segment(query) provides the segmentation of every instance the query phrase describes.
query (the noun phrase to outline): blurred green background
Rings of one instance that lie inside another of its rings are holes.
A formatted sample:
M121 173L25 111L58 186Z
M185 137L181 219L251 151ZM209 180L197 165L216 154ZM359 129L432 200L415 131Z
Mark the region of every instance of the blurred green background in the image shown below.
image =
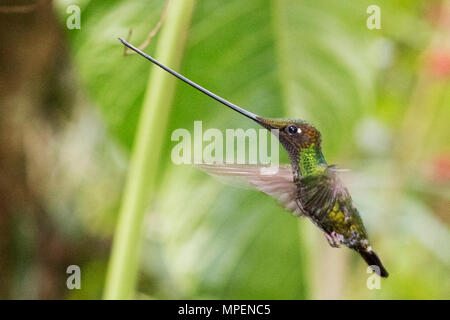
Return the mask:
M183 127L192 132L194 120L203 120L203 128L256 128L255 124L177 80L159 88L149 77L156 68L137 55L125 55L117 37L127 38L132 29L131 43L139 45L156 25L165 9L166 0L102 1L54 1L0 1L0 253L0 299L94 299L103 297L113 238L133 161L132 157L142 145L136 143L138 123L151 130L150 158L159 160L145 165L153 186L140 194L145 208L140 245L127 248L139 253L137 283L133 298L144 299L449 299L450 295L450 7L449 1L229 0L171 0L162 27L145 50L188 77L233 102L261 116L299 118L312 122L322 133L324 153L327 161L352 170L344 177L365 222L372 242L391 275L378 290L368 290L366 264L349 249L330 249L321 232L305 219L294 218L263 193L229 187L188 165L174 165L170 160L172 130ZM81 266L81 290L66 289L66 268L70 265ZM368 5L378 5L381 11L381 29L369 30L366 25ZM75 3L81 10L80 30L67 28L68 7ZM175 17L176 6L192 8L192 17L187 11ZM154 119L143 119L143 107L153 111ZM180 21L175 34L164 29ZM154 105L153 93L158 92L162 104ZM175 41L167 52L163 47L173 36ZM134 269L130 264L128 276L133 277ZM288 157L280 150L283 161Z

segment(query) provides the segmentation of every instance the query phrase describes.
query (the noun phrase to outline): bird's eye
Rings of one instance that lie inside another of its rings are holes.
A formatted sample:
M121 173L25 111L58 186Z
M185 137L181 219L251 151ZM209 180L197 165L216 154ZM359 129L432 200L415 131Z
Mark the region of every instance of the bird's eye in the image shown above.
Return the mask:
M298 132L298 128L296 126L290 125L292 126L289 126L285 129L287 129L286 131L290 134L292 135Z

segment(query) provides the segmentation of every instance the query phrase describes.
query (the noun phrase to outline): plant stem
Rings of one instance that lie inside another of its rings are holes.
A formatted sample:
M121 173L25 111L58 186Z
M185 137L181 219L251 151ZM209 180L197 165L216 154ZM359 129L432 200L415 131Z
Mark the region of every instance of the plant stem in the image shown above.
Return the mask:
M108 268L104 295L104 299L133 299L138 271L144 216L154 192L159 160L164 139L171 103L174 93L176 79L153 65L149 79L136 135L118 221L116 228L111 255ZM194 6L195 0L173 0L170 5L165 23L162 28L155 55L158 60L175 69L179 66L184 46L184 40Z

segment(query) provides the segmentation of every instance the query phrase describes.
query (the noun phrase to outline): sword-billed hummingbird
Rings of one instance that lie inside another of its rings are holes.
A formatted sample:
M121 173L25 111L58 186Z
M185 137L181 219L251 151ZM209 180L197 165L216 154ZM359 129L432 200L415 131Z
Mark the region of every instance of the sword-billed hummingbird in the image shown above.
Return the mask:
M338 177L335 167L327 164L321 149L321 134L315 127L303 120L278 119L264 118L250 112L234 104L211 92L164 65L127 42L119 38L123 44L166 71L200 91L232 109L253 120L268 130L277 130L277 137L289 156L291 165L280 169L275 175L265 175L261 169L255 166L235 165L227 166L201 165L202 169L216 175L240 176L245 178L256 188L278 199L286 208L297 216L306 216L319 228L323 231L327 240L332 247L338 247L341 243L358 252L380 277L387 277L388 273L377 255L370 246L364 225L357 209L352 203L352 199L347 189Z

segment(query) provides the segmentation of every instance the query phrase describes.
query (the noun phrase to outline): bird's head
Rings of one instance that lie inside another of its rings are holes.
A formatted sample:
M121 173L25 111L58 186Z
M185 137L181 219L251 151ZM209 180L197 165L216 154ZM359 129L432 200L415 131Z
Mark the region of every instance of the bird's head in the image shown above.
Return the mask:
M276 130L280 141L287 150L295 150L299 152L304 149L308 149L312 146L320 147L321 143L321 134L315 127L307 122L302 120L280 119L262 118L258 117L256 121L268 130Z
M276 135L277 135L280 142L288 153L292 164L295 171L299 172L303 175L307 175L315 172L321 165L326 163L321 150L321 134L314 126L303 120L279 119L264 118L257 116L253 119L265 128L272 131Z

